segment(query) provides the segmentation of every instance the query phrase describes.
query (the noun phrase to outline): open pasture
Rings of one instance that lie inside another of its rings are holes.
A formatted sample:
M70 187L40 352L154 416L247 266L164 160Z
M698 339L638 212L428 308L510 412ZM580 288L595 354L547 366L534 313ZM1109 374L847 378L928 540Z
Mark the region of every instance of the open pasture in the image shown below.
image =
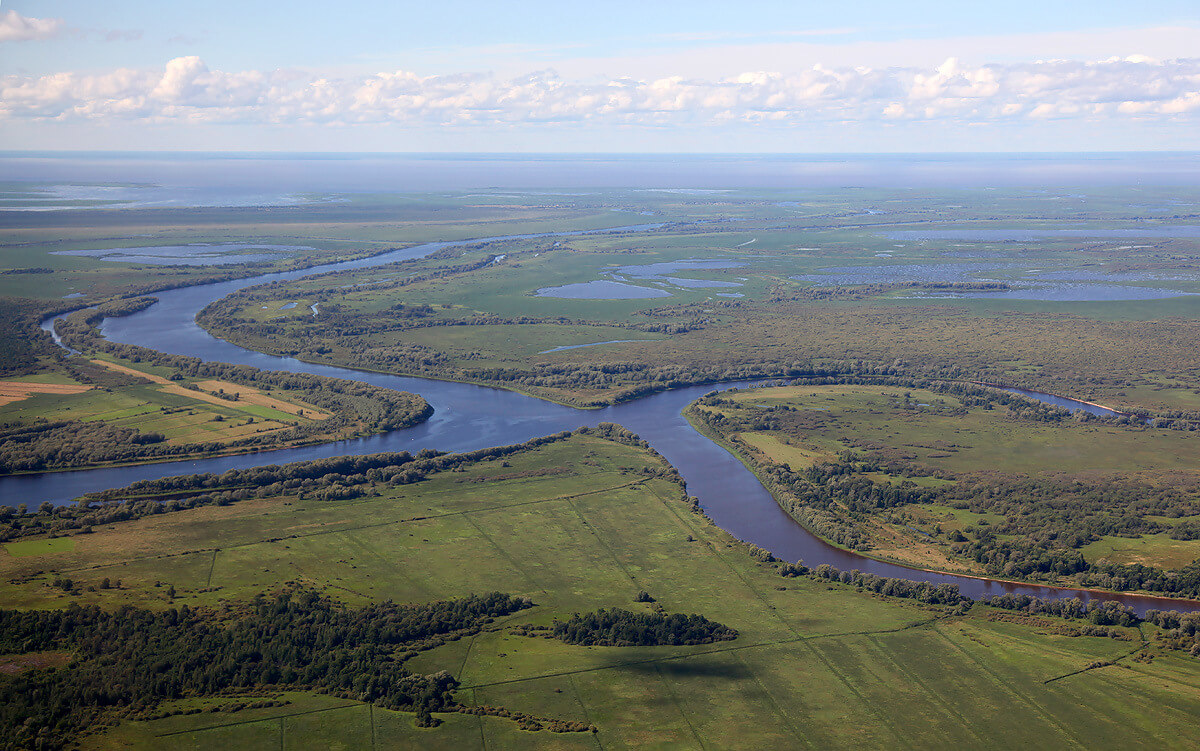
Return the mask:
M91 364L123 376L122 384L102 388L80 383L45 383L29 380L11 381L7 391L25 396L5 402L0 398L0 422L12 427L33 426L39 421L81 420L135 430L141 434L161 434L166 445L209 444L226 444L246 437L282 431L295 425L323 421L331 416L329 412L294 397L279 389L267 390L209 379L169 380L170 369L117 361L107 357L92 359ZM59 373L58 381L71 380Z
M56 608L69 602L193 607L239 601L287 581L299 581L351 604L385 599L422 602L496 589L532 597L536 606L498 621L479 635L423 652L409 663L415 671L450 670L462 683L459 701L597 725L599 734L529 733L500 718L449 715L432 731L413 728L411 716L330 697L281 692L285 707L187 715L124 724L108 735L86 738L88 748L306 747L314 740L338 747L417 748L710 748L915 746L937 748L992 745L997 737L1034 746L1088 747L1103 742L1174 744L1185 738L1200 701L1195 659L1164 653L1145 663L1126 658L1141 641L1074 636L1071 625L1053 618L1030 621L979 606L964 616L812 580L783 578L682 503L677 485L636 471L657 461L635 448L582 435L501 460L490 460L352 501L314 501L285 496L161 515L106 527L76 539L76 548L21 558L0 555L0 598L9 605ZM669 612L696 612L740 630L738 640L694 647L580 647L515 634L512 625L545 623L599 607L644 608L632 596L644 588ZM54 576L71 576L77 595L50 585ZM104 578L120 582L119 588L90 590ZM1080 673L1087 665L1107 659L1117 664Z
M959 415L960 401L952 396L925 390L899 387L834 385L773 388L736 392L729 397L750 415L759 406L792 406L811 420L812 428L796 435L746 433L743 437L774 460L801 454L828 460L856 443L870 444L875 451L954 473L991 472L1014 474L1102 476L1108 474L1143 477L1152 481L1175 476L1198 477L1193 437L1189 432L1069 421L1045 423L1014 419L1006 409L972 408ZM804 446L817 447L820 453Z
M37 394L50 394L57 395L80 394L92 388L90 385L80 384L49 383L39 380L23 380L21 381L0 381L0 406L18 402Z
M1137 588L1136 580L1106 577L1103 567L1137 565L1178 572L1190 570L1200 558L1200 543L1192 535L1200 485L1192 431L1075 419L1036 419L1021 412L1023 401L968 405L964 396L916 387L844 384L787 386L730 391L695 404L695 417L754 467L787 469L791 481L772 489L787 509L793 496L828 489L830 503L844 528L823 530L875 556L922 567L1126 589ZM849 470L844 489L825 477L807 485L809 472L837 464ZM1072 556L1069 566L1050 563L1055 555ZM907 498L891 497L890 491L908 493Z

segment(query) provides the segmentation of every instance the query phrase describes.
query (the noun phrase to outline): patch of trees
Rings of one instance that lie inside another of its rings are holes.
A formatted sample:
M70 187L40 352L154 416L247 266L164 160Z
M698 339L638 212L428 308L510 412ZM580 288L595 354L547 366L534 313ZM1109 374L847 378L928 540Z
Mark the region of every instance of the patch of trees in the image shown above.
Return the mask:
M1162 643L1169 648L1185 651L1194 656L1200 657L1200 613L1181 613L1174 611L1168 611L1148 610L1145 616L1145 621L1155 625L1165 631L1156 638Z
M0 431L0 474L27 471L35 471L51 468L138 460L150 456L193 453L179 450L187 447L158 445L166 440L162 433L145 432L97 421L91 422L73 420L69 421L44 422Z
M822 564L810 570L814 578L838 582L868 590L885 596L912 599L926 604L951 605L969 608L972 601L960 593L957 584L934 584L891 577L884 577L856 570L841 571L827 564ZM783 569L780 575L793 576L808 572L807 568L801 565Z
M417 714L418 725L437 724L431 713L459 709L451 694L459 682L448 673L414 674L404 667L405 660L430 643L475 634L495 619L532 606L531 601L498 593L419 605L377 604L347 609L312 591L292 590L271 597L259 596L248 607L223 613L183 607L157 612L126 606L114 612L74 605L59 611L0 610L0 651L10 654L69 649L73 660L62 669L30 671L0 680L0 745L6 748L60 749L86 732L94 732L118 720L148 715L164 701L254 687L317 691Z
M2 298L0 302L0 375L8 376L32 373L37 366L39 356L52 353L56 348L48 342L49 338L38 326L40 303L36 301L16 298Z
M1200 538L1200 525L1190 521L1174 525L1151 518L1200 515L1200 488L1182 483L1159 485L1112 476L1101 481L1070 478L1012 476L980 472L960 479L943 470L926 467L891 448L856 441L861 454L845 452L835 461L819 462L801 471L774 463L736 436L747 431L775 431L787 436L801 436L824 425L826 414L782 405L768 407L731 400L726 392L709 392L697 404L720 408L720 412L693 408L687 414L734 446L790 515L813 532L843 547L864 551L872 550L871 522L901 506L933 503L1004 517L993 524L982 522L947 536L952 553L977 562L989 575L1038 580L1072 579L1076 584L1124 591L1136 589L1200 598L1200 563L1171 573L1155 567L1088 562L1078 549L1105 536L1136 536L1165 533L1179 540ZM983 385L885 377L842 376L800 380L805 384L848 383L922 388L955 396L965 406L986 409L1005 408L1011 418L1053 423L1067 418L1069 412ZM894 477L931 474L957 483L923 489L910 482L878 482L865 475L882 471ZM907 396L895 409L918 408ZM1102 418L1127 423L1128 417Z
M979 602L993 607L1038 615L1049 615L1071 619L1087 620L1096 625L1107 626L1135 626L1141 621L1131 607L1109 600L1093 600L1085 602L1076 597L1060 599L1043 598L1020 594L1007 593L983 598Z
M696 645L736 639L739 634L736 630L696 614L637 613L618 608L602 609L593 612L573 615L566 621L555 621L550 630L550 635L568 644L587 646L607 646L624 647L633 646Z
M1200 598L1200 559L1177 570L1167 571L1156 567L1139 564L1121 564L1101 562L1092 565L1078 579L1085 586L1099 587L1121 591L1142 590L1173 596L1192 598Z
M100 304L89 317L97 323L104 318L112 318L129 316L146 309L158 302L156 297L143 296L118 299Z

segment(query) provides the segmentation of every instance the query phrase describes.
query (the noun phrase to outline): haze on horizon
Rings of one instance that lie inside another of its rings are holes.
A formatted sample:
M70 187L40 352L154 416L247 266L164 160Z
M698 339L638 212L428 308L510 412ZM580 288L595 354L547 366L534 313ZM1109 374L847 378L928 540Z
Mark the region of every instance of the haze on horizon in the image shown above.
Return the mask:
M519 8L455 0L435 4L354 2L334 7L302 0L283 13L272 3L155 4L125 0L104 4L73 0L17 0L0 7L0 140L6 149L454 152L870 152L1191 151L1200 145L1200 5L1176 0L1139 5L1114 2L1009 3L1002 8L937 2L835 4L610 2L589 9L542 1L521 3Z

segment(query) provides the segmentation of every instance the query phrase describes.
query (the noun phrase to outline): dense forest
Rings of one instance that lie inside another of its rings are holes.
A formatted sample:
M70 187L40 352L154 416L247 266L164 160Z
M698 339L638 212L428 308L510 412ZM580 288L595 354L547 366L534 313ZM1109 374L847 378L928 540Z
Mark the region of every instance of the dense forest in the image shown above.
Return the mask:
M637 613L618 608L612 608L581 614L576 613L566 621L556 621L551 629L552 636L568 644L588 646L629 646L696 645L736 639L739 634L736 630L696 614Z
M39 356L52 352L54 348L38 325L38 315L42 305L36 301L5 297L0 299L0 376L21 375L32 372L37 365Z
M531 601L497 593L423 605L372 604L359 608L345 608L312 591L291 590L222 611L181 608L157 612L127 606L111 612L92 606L50 611L0 610L0 653L19 654L64 650L71 653L70 662L61 669L39 669L0 678L0 749L57 749L86 732L96 732L120 719L152 716L160 703L189 696L211 696L231 689L262 688L314 690L376 704L384 708L416 712L418 725L436 724L430 713L457 709L452 693L459 683L446 671L425 675L410 673L404 666L405 660L431 644L480 632L491 620L532 606Z

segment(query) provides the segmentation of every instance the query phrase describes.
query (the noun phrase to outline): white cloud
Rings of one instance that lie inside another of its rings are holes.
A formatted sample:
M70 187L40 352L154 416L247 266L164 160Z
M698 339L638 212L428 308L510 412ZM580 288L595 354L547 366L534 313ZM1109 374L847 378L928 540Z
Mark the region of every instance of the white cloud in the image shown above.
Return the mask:
M813 67L794 73L752 71L725 78L569 79L547 70L508 79L485 73L422 76L404 70L353 77L335 77L298 71L215 71L195 56L172 59L159 71L121 69L101 74L62 73L38 77L11 75L0 79L0 119L142 119L153 122L223 122L442 125L592 122L655 125L699 125L734 122L782 124L859 121L938 120L971 124L998 121L1059 119L1200 118L1200 58L1162 61L1136 56L1094 61L1057 60L969 66L952 57L934 68Z
M53 37L63 30L64 24L63 19L42 19L23 16L12 9L4 13L0 13L0 42L37 40Z

